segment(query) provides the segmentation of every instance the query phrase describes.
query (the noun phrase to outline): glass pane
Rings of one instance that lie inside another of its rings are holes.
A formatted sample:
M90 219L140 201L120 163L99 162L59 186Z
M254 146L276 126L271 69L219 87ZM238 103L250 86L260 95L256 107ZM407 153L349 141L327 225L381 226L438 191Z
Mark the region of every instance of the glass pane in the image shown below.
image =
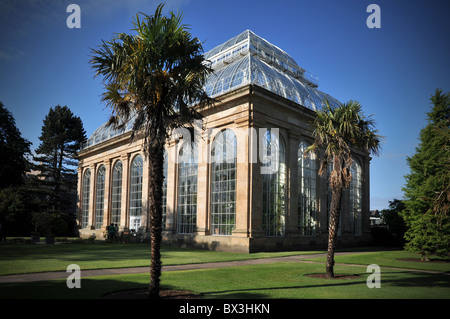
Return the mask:
M218 235L231 235L232 231L235 227L235 199L237 156L237 138L232 130L227 129L218 133L212 144L211 185L211 233Z
M284 236L285 232L286 191L285 193L286 183L286 174L285 151L285 143L268 128L264 137L266 159L261 165L261 170L265 172L263 175L263 227L267 236ZM269 168L270 166L271 170L265 170L265 168Z
M196 228L197 202L197 191L198 151L196 143L185 143L179 151L180 161L178 167L178 216L177 229L178 233L191 233L195 232Z
M358 162L354 160L352 164L351 169L352 178L350 186L350 223L352 231L354 235L359 236L362 234L362 206L361 208L362 200L362 172L361 167Z
M88 227L89 221L89 206L90 186L90 171L91 170L87 169L84 174L83 181L82 202L82 216L81 227L84 228Z
M111 223L115 224L120 227L121 211L121 204L122 182L122 163L119 159L115 164L113 168L112 184L111 207Z
M316 236L316 214L317 210L316 205L317 201L316 192L316 180L317 172L315 155L311 153L306 154L305 152L309 144L302 141L299 146L298 153L298 203L299 223L301 235L306 236Z
M163 191L162 198L162 222L163 228L164 228L166 224L167 214L167 186L168 158L168 154L166 150L164 150L164 154L163 173L163 182L162 193Z
M136 231L140 228L142 205L142 189L143 167L143 160L141 156L137 155L133 160L131 164L130 171L130 201L129 205L130 217L130 229Z
M96 189L96 198L95 219L95 227L96 229L100 229L102 227L103 223L103 216L104 202L105 180L105 174L106 170L104 165L102 165L98 170L97 174Z

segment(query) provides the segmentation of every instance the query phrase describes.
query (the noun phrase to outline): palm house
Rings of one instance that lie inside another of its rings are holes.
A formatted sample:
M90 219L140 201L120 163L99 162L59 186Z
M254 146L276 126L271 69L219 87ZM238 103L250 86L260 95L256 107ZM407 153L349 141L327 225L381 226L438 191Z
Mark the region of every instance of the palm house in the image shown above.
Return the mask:
M325 248L328 236L328 219L331 196L326 175L318 176L318 161L315 155L304 156L303 152L313 141L311 124L318 109L328 100L331 105L340 105L339 101L318 89L318 79L299 66L289 54L247 29L240 34L203 54L214 71L207 80L204 88L209 95L217 100L214 106L199 110L204 116L202 123L195 128L194 139L175 131L166 143L163 193L163 244L223 251L246 252ZM85 142L79 154L78 181L78 224L81 237L105 238L107 225L117 224L119 233L134 236L138 240L149 239L150 220L147 203L149 182L148 173L148 162L142 148L142 139L130 140L132 123L128 127L120 131L103 124ZM369 222L369 171L370 157L362 151L353 149L352 184L344 193L337 241L342 245L364 245L370 241Z

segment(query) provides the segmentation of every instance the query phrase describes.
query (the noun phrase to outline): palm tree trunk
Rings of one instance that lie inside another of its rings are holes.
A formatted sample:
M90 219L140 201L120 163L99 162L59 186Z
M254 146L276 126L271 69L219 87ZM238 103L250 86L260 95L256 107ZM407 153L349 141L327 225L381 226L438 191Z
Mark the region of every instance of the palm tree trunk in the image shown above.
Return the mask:
M332 197L330 213L329 230L328 246L326 268L326 278L334 278L334 256L336 244L337 233L339 225L340 210L342 198L343 190L341 187L332 188Z
M162 188L164 176L163 175L164 149L164 143L156 143L157 145L149 147L148 153L149 161L149 201L150 221L151 243L151 258L150 273L149 294L149 298L159 298L161 269L162 265L161 260L160 248L162 236L161 237L162 227Z

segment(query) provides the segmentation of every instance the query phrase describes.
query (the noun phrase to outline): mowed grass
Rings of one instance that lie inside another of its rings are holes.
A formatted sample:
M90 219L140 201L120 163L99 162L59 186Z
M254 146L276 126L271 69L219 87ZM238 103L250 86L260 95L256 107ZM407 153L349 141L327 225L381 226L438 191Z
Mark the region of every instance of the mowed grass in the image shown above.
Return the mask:
M434 274L395 270L382 270L381 279L381 288L368 288L366 282L370 274L365 272L365 267L345 266L339 265L335 267L338 274L345 274L358 275L356 279L325 279L309 278L308 274L320 273L324 272L324 265L320 263L307 263L285 262L283 263L269 264L171 272L163 272L161 279L163 289L188 290L198 293L205 299L347 299L444 299L450 298L449 276L444 274ZM81 289L68 289L65 280L60 280L14 284L0 284L0 298L13 298L75 299L79 298L88 299L101 298L112 292L127 290L144 289L148 286L149 274L132 274L134 275L103 276L81 279Z
M224 298L243 299L247 298L328 299L402 299L450 299L450 262L443 260L439 263L428 263L397 260L403 258L417 258L418 255L399 250L365 252L352 255L336 256L336 263L347 263L347 265L337 264L334 271L339 274L358 275L353 279L320 279L308 277L308 274L325 273L324 258L315 259L313 263L299 262L286 262L245 266L170 272L163 272L161 280L164 289L189 290L199 294L205 299ZM145 266L149 266L149 246L144 244L65 244L61 245L0 245L0 273L5 274L65 270L68 265L74 263L81 267L81 289L69 289L66 284L66 280L58 280L23 283L0 283L0 298L17 299L31 298L58 299L86 299L101 298L109 293L125 290L145 289L148 285L149 274L114 275L83 278L83 269ZM297 252L242 254L171 248L163 247L162 258L164 265L226 261L283 256L297 254L311 254L312 252ZM381 288L368 288L366 281L370 273L366 272L367 265L377 263L381 268ZM391 267L431 270L441 272L437 273L419 272L389 268Z
M366 265L375 264L381 267L390 267L412 269L417 269L429 271L445 272L450 273L450 258L443 258L436 256L432 256L431 262L421 262L419 254L401 250L395 250L389 251L381 251L365 252L356 254L342 255L335 255L335 262L338 263L353 264ZM314 261L325 262L327 258L323 257L309 258L306 260ZM410 261L415 260L417 261Z
M194 291L202 294L206 298L266 298L309 299L355 299L392 298L396 299L403 298L429 298L433 299L450 298L449 276L441 274L428 274L389 270L381 272L381 289L367 287L367 278L370 274L365 272L364 268L338 265L334 268L337 274L357 275L356 279L321 279L308 277L307 274L324 273L324 264L292 263L287 263L268 264L253 266L247 266L232 268L213 269L194 272L166 273L163 279L165 284L180 289L188 289L192 282L196 282Z
M0 275L31 273L53 271L66 271L68 265L73 264L79 265L81 269L94 269L132 267L144 267L150 265L150 244L61 244L59 245L0 245ZM166 247L161 248L163 265L173 265L228 261L285 256L320 253L319 251L264 253L247 254L209 251L205 250L197 250Z

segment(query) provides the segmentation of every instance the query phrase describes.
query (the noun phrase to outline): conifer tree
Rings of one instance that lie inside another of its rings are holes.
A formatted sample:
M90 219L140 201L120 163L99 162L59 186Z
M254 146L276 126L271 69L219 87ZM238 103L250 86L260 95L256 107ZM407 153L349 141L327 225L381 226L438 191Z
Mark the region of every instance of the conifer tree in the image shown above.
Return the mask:
M30 169L30 163L27 156L30 155L30 142L22 137L21 133L17 127L15 120L11 112L0 101L0 223L2 226L2 235L22 235L31 229L30 216L30 201L24 185L26 181L24 177L26 172Z
M41 192L45 194L48 204L45 212L40 212L34 219L44 221L57 221L61 222L62 215L66 215L71 212L70 205L71 201L69 193L76 188L76 167L77 163L76 156L77 152L80 148L81 144L86 138L86 134L81 119L73 114L71 110L66 106L58 105L50 109L44 120L40 139L41 143L36 150L37 155L33 158L37 162L36 169L40 171L38 181L41 188Z
M421 130L419 137L420 142L414 155L407 158L411 173L406 176L406 186L404 187L406 208L402 214L409 229L405 235L406 249L422 253L422 260L429 260L429 255L444 255L449 251L450 241L450 221L448 216L450 196L450 95L438 89L431 98L432 108L427 114L427 126Z
M0 188L7 187L13 185L19 185L23 183L23 177L24 173L29 167L29 163L26 156L30 153L30 142L22 137L20 132L16 126L15 119L9 110L0 101Z

